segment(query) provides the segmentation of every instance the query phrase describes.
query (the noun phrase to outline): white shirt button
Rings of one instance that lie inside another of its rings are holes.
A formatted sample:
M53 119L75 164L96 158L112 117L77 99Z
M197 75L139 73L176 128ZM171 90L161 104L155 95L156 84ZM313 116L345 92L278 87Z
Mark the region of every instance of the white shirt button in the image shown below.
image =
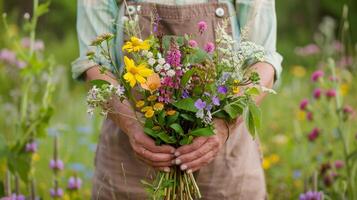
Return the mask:
M127 6L127 11L128 15L132 15L136 13L136 7L131 5Z
M221 17L223 17L225 13L224 9L220 7L218 8L217 8L215 12L216 16Z

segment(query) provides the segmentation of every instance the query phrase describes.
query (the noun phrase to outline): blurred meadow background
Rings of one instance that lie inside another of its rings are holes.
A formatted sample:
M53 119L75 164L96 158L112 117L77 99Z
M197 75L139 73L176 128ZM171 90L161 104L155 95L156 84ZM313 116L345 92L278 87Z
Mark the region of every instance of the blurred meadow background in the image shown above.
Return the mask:
M282 78L277 85L277 95L271 95L262 103L263 119L263 126L259 134L264 156L262 164L265 170L268 190L270 199L298 199L301 193L308 191L322 191L326 199L357 199L357 150L357 115L357 86L355 78L357 71L357 1L339 0L275 0L278 20L278 50L284 57ZM86 93L88 88L82 83L71 79L70 64L78 55L78 45L75 28L76 20L76 2L72 0L52 0L47 11L46 4L36 10L38 15L45 14L37 20L36 42L30 43L34 25L33 1L27 0L0 0L0 13L6 13L6 25L2 20L0 28L0 182L0 198L11 192L28 196L34 193L44 199L50 199L50 195L55 196L57 191L62 187L64 199L89 199L93 169L93 161L102 119L100 116L89 117L86 112ZM30 134L28 121L37 125L31 128L37 130L37 134ZM18 172L18 179L8 173L8 169ZM23 181L24 173L30 173L28 184ZM29 105L31 113L23 112L23 105ZM25 70L26 63L33 65L35 69ZM23 91L27 91L28 97L25 102L22 97ZM60 160L64 163L50 163L52 160ZM32 82L35 87L25 87Z

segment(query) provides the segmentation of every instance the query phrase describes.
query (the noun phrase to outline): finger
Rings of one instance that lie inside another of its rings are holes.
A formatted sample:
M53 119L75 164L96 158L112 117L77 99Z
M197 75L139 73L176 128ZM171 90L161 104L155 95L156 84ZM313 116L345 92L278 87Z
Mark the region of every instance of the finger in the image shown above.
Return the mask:
M138 156L138 160L139 159L145 163L146 164L152 167L157 168L162 168L162 169L172 166L172 162L171 161L159 162L154 162L140 156Z
M197 149L203 145L208 139L208 137L198 137L194 139L192 143L188 145L184 145L178 148L175 152L175 156L179 156L193 151Z
M158 153L167 153L172 154L175 152L175 148L171 146L167 145L163 145L159 146L156 145L154 140L148 136L144 133L143 133L135 139L138 144L140 144L146 149L150 150L151 152Z
M168 167L157 167L159 168L155 168L161 171L168 172L166 173L170 172L171 169Z
M211 140L209 140L198 148L198 149L188 153L182 155L178 157L174 160L174 163L177 165L188 163L200 158L215 148L218 148L218 144Z
M212 150L200 158L195 160L188 163L183 164L180 166L181 170L187 170L189 172L193 172L197 170L211 162L214 158L217 152L217 150Z
M174 156L173 154L161 153L154 153L149 150L144 148L145 147L139 146L140 147L135 146L134 149L135 152L140 156L152 162L171 162L173 160Z

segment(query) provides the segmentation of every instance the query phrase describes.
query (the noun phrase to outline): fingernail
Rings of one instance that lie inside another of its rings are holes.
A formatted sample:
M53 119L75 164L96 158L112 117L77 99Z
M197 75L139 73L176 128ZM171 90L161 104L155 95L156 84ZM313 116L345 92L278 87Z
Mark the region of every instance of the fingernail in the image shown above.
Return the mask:
M176 164L176 160L172 160L171 163L172 164Z
M188 172L186 173L190 173L188 174L192 173L192 169L190 169L186 171Z
M165 167L164 170L166 172L170 172L170 168L169 167Z
M180 154L180 153L176 151L174 154L177 158Z
M180 166L181 170L186 170L187 169L187 165L184 164Z
M181 164L181 160L179 159L175 159L175 164L177 165Z

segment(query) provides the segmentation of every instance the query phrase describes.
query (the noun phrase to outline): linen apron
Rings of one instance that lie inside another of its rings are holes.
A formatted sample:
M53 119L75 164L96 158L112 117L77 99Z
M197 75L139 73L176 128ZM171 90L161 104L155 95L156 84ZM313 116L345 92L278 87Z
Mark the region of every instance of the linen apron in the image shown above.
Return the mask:
M266 192L264 174L261 164L261 157L258 142L253 139L245 126L243 122L238 126L230 127L230 135L228 140L219 152L217 156L212 162L201 169L197 178L198 185L205 200L262 200L266 198ZM105 200L121 200L125 199L138 200L148 199L143 186L139 180L152 180L155 176L155 170L145 164L138 159L132 149L129 142L128 136L120 130L112 120L106 119L103 125L96 153L94 178L93 182L92 199ZM176 35L183 35L186 33L193 33L197 35L195 39L202 48L207 42L215 42L215 28L224 18L229 17L227 4L211 1L205 3L186 5L165 5L150 3L137 3L128 1L131 10L134 8L139 16L139 20L142 31L142 38L147 37L150 33L151 16L153 11L160 17L160 24L159 29L163 34ZM208 25L208 29L201 36L198 32L197 23L202 20L206 21ZM231 26L227 27L227 33L231 33Z

